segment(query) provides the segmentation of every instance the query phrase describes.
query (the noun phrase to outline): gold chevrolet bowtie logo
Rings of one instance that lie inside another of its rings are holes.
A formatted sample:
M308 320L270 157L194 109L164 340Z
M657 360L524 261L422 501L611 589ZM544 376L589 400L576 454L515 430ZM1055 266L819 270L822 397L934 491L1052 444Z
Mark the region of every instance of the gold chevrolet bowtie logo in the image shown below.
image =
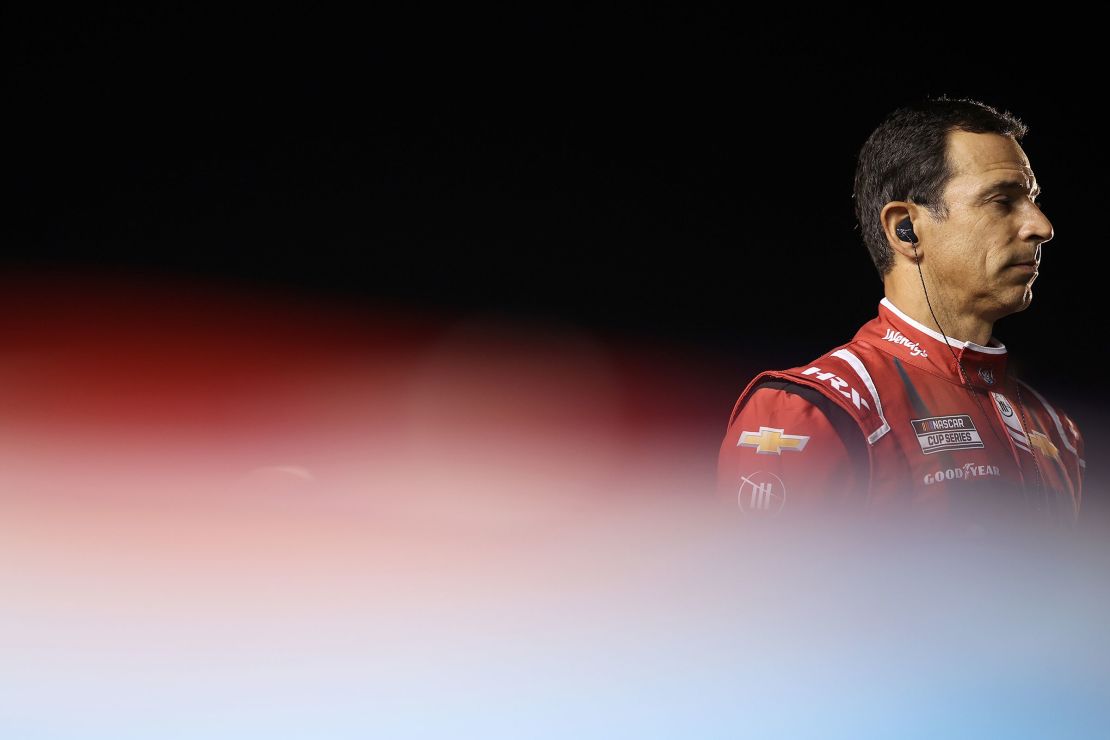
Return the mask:
M1031 443L1040 450L1045 457L1059 461L1059 453L1058 449L1051 441L1048 436L1040 432L1032 431L1029 436Z
M781 455L782 450L801 452L805 447L810 438L809 436L785 434L784 429L761 426L758 432L743 431L736 446L755 447L757 454L772 454Z

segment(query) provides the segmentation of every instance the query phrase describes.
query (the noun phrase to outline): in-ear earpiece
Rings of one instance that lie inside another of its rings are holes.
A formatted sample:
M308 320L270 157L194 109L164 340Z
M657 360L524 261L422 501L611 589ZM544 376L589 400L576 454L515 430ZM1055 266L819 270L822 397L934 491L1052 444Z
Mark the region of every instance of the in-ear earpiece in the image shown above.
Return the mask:
M914 231L910 217L905 217L896 227L896 232L902 241L908 241L914 244L918 241L918 239Z

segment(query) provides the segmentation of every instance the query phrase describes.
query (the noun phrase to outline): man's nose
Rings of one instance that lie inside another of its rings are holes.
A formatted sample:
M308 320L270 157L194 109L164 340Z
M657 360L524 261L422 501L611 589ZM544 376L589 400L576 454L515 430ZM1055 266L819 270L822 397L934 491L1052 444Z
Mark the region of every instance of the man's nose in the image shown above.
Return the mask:
M1022 241L1049 242L1054 237L1054 229L1051 222L1038 206L1034 205L1029 210L1030 215L1023 227Z

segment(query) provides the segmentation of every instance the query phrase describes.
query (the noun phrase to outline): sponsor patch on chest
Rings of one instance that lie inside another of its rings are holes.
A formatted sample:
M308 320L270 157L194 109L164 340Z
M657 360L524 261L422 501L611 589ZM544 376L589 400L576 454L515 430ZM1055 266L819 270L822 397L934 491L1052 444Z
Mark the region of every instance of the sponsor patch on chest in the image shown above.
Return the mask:
M985 447L970 416L966 415L951 415L922 418L910 420L923 454L932 454L937 452Z

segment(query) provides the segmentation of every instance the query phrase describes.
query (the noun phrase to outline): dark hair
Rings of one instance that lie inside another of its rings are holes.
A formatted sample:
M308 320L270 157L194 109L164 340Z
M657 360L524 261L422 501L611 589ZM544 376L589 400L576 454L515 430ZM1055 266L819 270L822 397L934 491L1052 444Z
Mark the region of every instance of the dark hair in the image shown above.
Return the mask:
M974 133L998 133L1020 141L1028 127L1014 115L969 98L952 99L943 94L938 97L929 97L894 110L874 130L860 149L854 179L853 196L856 216L864 243L868 249L881 279L893 266L894 256L878 216L885 205L893 200L911 201L928 209L935 218L944 219L949 215L943 192L953 172L947 153L947 134L954 129Z

